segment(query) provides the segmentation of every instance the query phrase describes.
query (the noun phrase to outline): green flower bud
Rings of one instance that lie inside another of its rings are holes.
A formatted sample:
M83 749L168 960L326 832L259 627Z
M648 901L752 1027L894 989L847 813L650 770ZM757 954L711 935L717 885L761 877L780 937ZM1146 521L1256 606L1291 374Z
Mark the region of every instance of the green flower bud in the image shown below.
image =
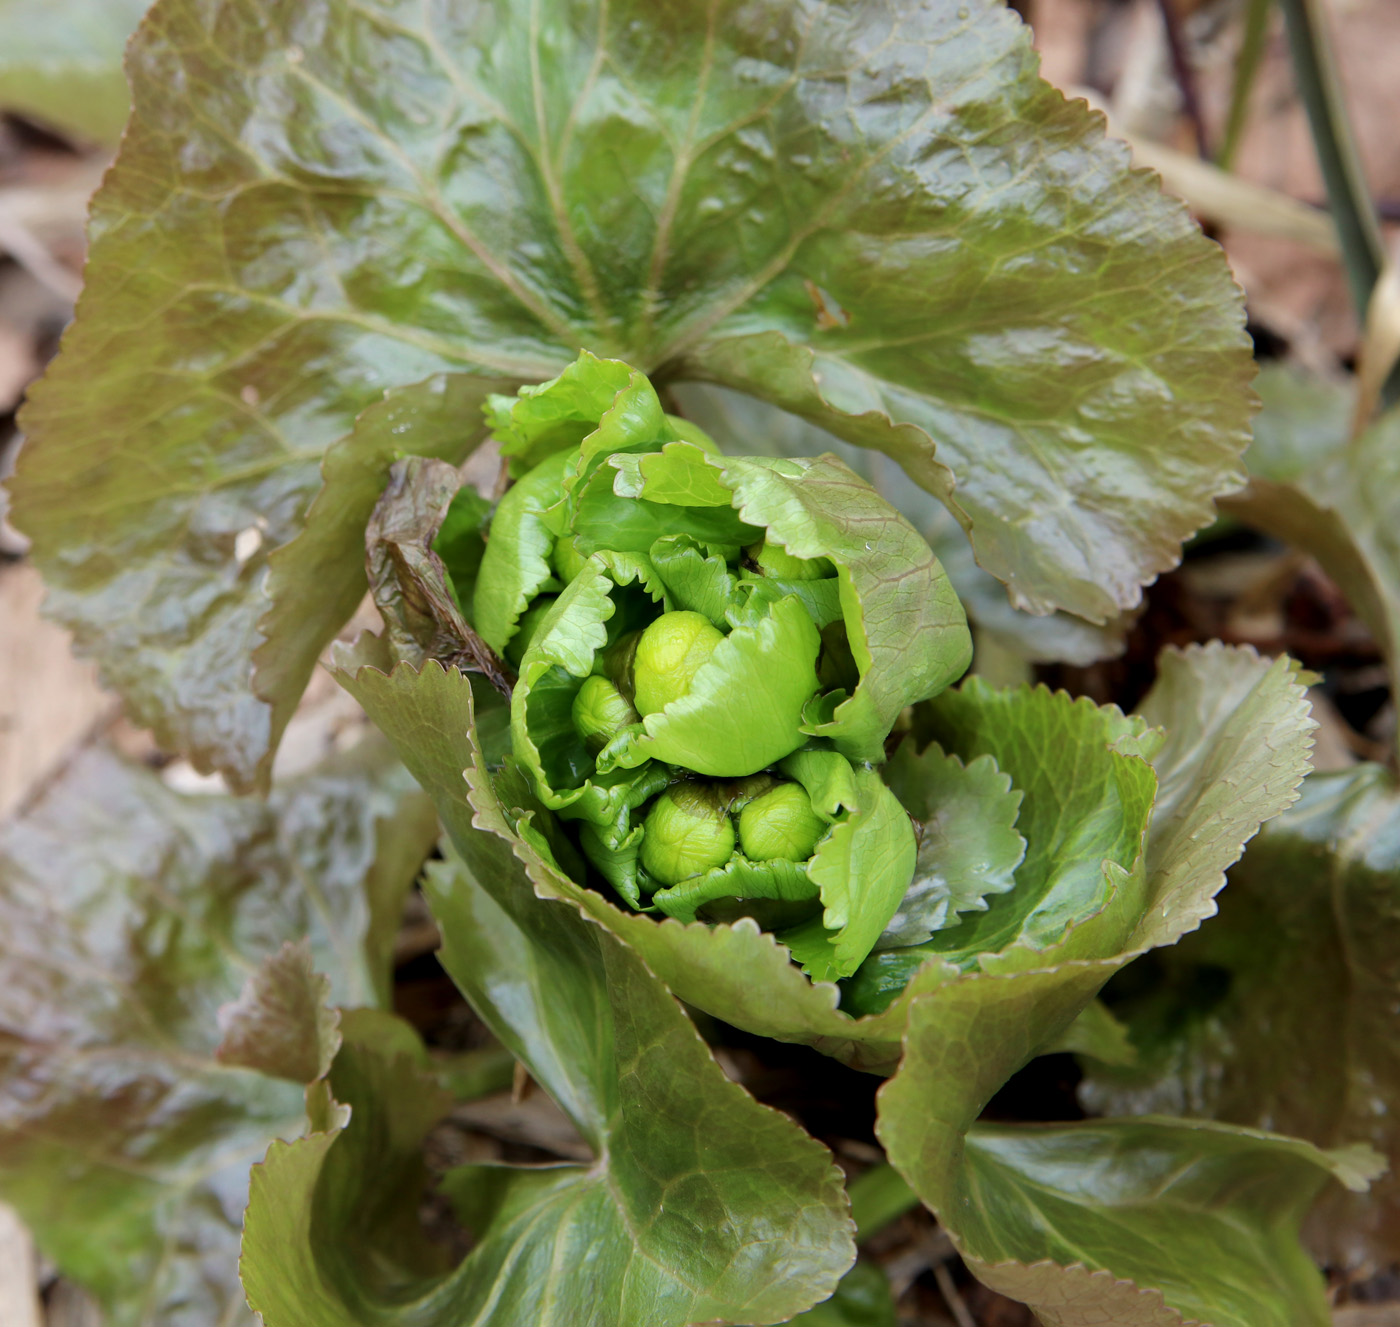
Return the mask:
M762 574L779 580L804 581L824 579L836 575L835 565L828 559L823 557L809 559L791 555L783 546L765 541L750 546L744 551Z
M678 611L663 614L648 626L637 643L633 666L634 703L642 716L655 713L688 693L695 676L725 637L704 615L692 611Z
M504 653L508 662L518 669L523 658L549 611L558 597L554 595L542 595L537 598L520 618L516 630L507 643Z
M694 783L683 783L671 787L655 801L645 820L640 856L643 867L654 880L665 886L671 886L725 864L732 855L735 843L734 829L723 803L710 788Z
M746 804L740 814L739 837L744 855L755 862L782 859L796 862L808 860L829 826L813 811L809 796L799 783L783 783Z
M633 707L613 684L602 676L593 675L586 678L572 704L572 723L590 751L596 755L622 729L638 721L638 716Z

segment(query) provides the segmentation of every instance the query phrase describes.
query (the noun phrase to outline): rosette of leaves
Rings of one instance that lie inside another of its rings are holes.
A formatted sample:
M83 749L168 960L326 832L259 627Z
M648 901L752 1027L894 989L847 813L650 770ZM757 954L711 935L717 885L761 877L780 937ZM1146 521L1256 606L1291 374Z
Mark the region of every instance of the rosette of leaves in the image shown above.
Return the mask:
M1164 655L1159 683L1136 716L1038 688L996 689L975 678L913 707L878 778L918 826L913 880L864 961L842 981L811 980L789 931L764 931L753 916L720 921L648 915L587 884L566 809L548 806L511 748L510 705L469 665L472 634L446 571L483 566L481 541L449 518L460 478L440 462L403 463L384 506L413 512L412 520L377 519L376 529L398 529L395 557L371 547L370 566L413 565L413 576L380 593L389 631L339 650L338 671L432 796L463 855L502 838L543 905L582 914L624 942L683 1001L754 1033L812 1045L851 1064L892 1076L878 1096L878 1133L893 1164L939 1216L976 1274L1064 1327L1116 1319L1166 1324L1184 1317L1224 1327L1326 1323L1320 1277L1298 1246L1298 1227L1315 1196L1334 1179L1356 1190L1374 1173L1374 1157L1351 1148L1328 1151L1262 1132L1154 1117L1028 1128L983 1125L977 1117L993 1094L1030 1057L1067 1047L1106 1057L1123 1053L1122 1031L1094 1000L1103 983L1139 955L1177 940L1212 915L1225 870L1260 823L1289 803L1307 765L1310 722L1295 665L1220 646ZM561 620L572 585L556 573L555 599L521 659L522 671ZM478 878L502 906L515 905L520 876L496 869ZM461 638L445 654L426 647L455 633Z
M1307 765L1309 719L1294 665L1222 646L1165 655L1161 680L1136 717L1039 689L996 690L974 680L922 706L886 777L916 813L931 805L914 882L927 877L931 900L997 861L1011 887L987 891L981 911L939 903L955 924L915 929L913 916L893 920L888 940L847 983L812 982L792 961L789 948L750 919L704 925L635 913L560 871L560 822L477 726L505 705L452 666L397 661L387 640L369 636L338 652L339 673L432 795L463 854L502 838L540 900L590 919L622 940L684 1001L755 1033L811 1044L850 1063L892 1075L878 1095L878 1133L893 1164L937 1214L976 1274L1061 1327L1125 1320L1165 1327L1184 1318L1223 1327L1324 1327L1329 1318L1320 1275L1298 1246L1298 1228L1313 1199L1331 1180L1362 1189L1376 1166L1364 1149L1326 1150L1253 1130L1152 1117L1028 1127L982 1125L977 1118L994 1093L1028 1059L1067 1045L1111 1054L1115 1025L1093 1003L1100 986L1139 954L1177 940L1211 915L1224 870L1261 822L1290 801ZM501 869L478 876L482 889L511 907L523 882Z
M462 490L449 507L435 541L446 553L453 598L487 643L520 668L511 696L510 748L532 796L568 827L568 839L599 878L631 906L686 920L730 920L748 914L779 932L810 974L822 978L848 977L880 937L912 882L916 856L915 828L874 768L903 709L940 692L966 668L971 646L964 614L935 555L911 525L843 464L829 455L814 460L724 457L708 436L667 415L647 377L623 364L585 354L559 377L513 398L493 397L486 412L516 480L491 513L473 490ZM555 863L582 878L579 853L562 854Z

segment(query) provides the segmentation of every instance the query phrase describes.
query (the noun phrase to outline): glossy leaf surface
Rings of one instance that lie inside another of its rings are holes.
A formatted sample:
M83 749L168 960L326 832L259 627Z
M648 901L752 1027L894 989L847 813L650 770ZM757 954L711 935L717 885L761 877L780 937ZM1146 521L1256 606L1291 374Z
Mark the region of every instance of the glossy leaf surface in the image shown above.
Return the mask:
M976 677L919 713L916 735L935 738L943 748L969 763L986 756L1010 776L1011 786L1022 794L1016 829L1026 842L1025 857L1015 869L1015 888L992 897L986 910L970 911L922 944L873 953L847 987L844 1005L862 1013L882 1010L923 963L939 957L966 969L989 965L997 954L1051 952L1072 933L1078 947L1097 946L1100 952L1116 952L1141 912L1144 888L1143 841L1155 791L1155 775L1140 753L1155 741L1141 720L1042 687L995 691Z
M1104 144L1101 119L1039 80L1027 31L995 0L741 5L478 3L447 10L317 0L272 10L255 0L159 0L131 51L134 110L119 162L97 197L87 287L63 351L27 412L15 511L51 586L51 608L164 743L254 785L317 652L354 599L359 558L335 552L350 516L321 501L321 457L383 393L453 369L494 385L551 377L582 347L630 359L664 380L695 376L746 388L897 458L917 481L953 504L986 568L1009 583L1016 603L1101 618L1138 599L1140 584L1176 559L1180 539L1210 518L1209 496L1233 485L1250 407L1248 341L1223 259L1121 146ZM255 654L258 693L244 687Z
M989 633L1003 648L1030 661L1085 664L1121 653L1123 624L1118 618L1097 626L1061 610L1041 617L1016 608L1010 601L1006 586L977 564L973 550L956 518L933 494L915 484L890 456L851 445L821 427L757 398L712 384L676 383L668 391L686 415L706 430L729 453L801 457L834 452L903 514L933 548L970 620L981 633Z
M918 944L931 938L932 933L955 923L959 913L987 908L988 898L1014 888L1016 869L1025 857L1026 841L1015 828L1023 796L988 754L967 765L943 752L934 742L916 757L909 742L900 747L885 776L902 805L919 827L919 847L914 880L877 946L882 949Z
M884 740L903 707L939 693L964 673L972 651L963 610L941 565L917 532L841 462L828 456L815 459L767 462L747 457L715 463L746 522L763 527L787 552L802 558L827 558L840 569L840 594L847 635L861 675L852 695L825 721L808 727L853 759L881 762Z
M1392 1023L1400 989L1400 799L1390 774L1371 764L1348 771L1312 775L1298 804L1265 829L1233 869L1216 919L1174 948L1159 952L1145 971L1129 970L1112 989L1116 1012L1129 1023L1138 1063L1115 1071L1095 1065L1085 1095L1098 1109L1167 1111L1276 1128L1327 1146L1365 1140L1386 1156L1392 1169L1366 1201L1342 1198L1328 1205L1313 1228L1315 1243L1329 1257L1353 1265L1391 1249L1400 1230L1400 1138L1390 1105L1400 1074Z
M533 857L526 866L535 891L543 897L566 900L628 942L679 997L753 1033L809 1044L857 1066L889 1073L900 1060L900 1042L911 1001L957 976L936 952L911 965L902 994L884 1000L883 1012L859 1019L839 1008L841 994L834 984L810 982L791 962L788 949L749 921L712 925L655 919L622 910ZM1124 955L1113 966L1092 970L1072 1012L1042 1035L1050 1045L1128 953L1126 938L1139 930L1147 943L1168 943L1199 920L1200 909L1218 889L1225 869L1262 816L1287 804L1306 764L1310 726L1303 697L1286 660L1273 664L1244 651L1223 651L1253 679L1244 699L1264 693L1270 700L1254 721L1272 724L1270 743L1241 749L1231 771L1234 812L1184 879L1177 850L1152 855L1173 821L1149 825L1145 857L1140 843L1126 861L1144 860L1132 894L1106 888L1103 857L1088 851L1104 824L1103 814L1079 824L1054 812L1063 789L1048 774L1039 782L1046 799L1044 825L1061 824L1061 842L1084 850L1060 863L1054 843L1041 849L1042 863L1057 879L1087 884L1088 894L1115 903L1068 936L1066 959ZM381 642L367 638L337 653L340 681L358 698L430 792L447 824L464 815L461 772L476 760L470 741L471 695L440 667L394 668ZM1121 825L1114 833L1124 843L1119 783L1139 801L1152 780L1140 757L1109 750L1107 744L1141 731L1139 724L1081 702L1026 691L1031 728L1050 719L1072 724L1081 710L1085 732L1084 764ZM1178 804L1212 803L1214 734L1229 728L1227 710L1178 750L1179 762L1159 773L1181 785ZM1054 963L1055 951L1017 951L1013 945L1006 965ZM1022 1046L1016 1034L996 1086L1037 1048ZM1017 704L979 685L961 702L965 716L983 693L998 707ZM1188 678L1206 679L1193 650L1179 661ZM1034 776L1042 749L1028 738L1022 746ZM1182 686L1179 699L1188 716L1198 703L1190 686ZM1270 803L1253 795L1260 785L1269 789ZM1167 919L1161 926L1147 922L1159 912ZM1088 739L1098 731L1097 753Z
M943 986L917 993L908 1006L904 1059L880 1098L879 1133L891 1160L935 1211L987 1282L1031 1303L1046 1322L1069 1327L1106 1320L1159 1325L1198 1315L1193 1264L1173 1265L1152 1228L1154 1207L1143 1205L1147 1226L1136 1231L1130 1210L1102 1211L1104 1197L1151 1173L1164 1141L1151 1129L1135 1138L1136 1121L1123 1122L1121 1153L1074 1143L1115 1122L1067 1127L1065 1146L1081 1160L1062 1169L1062 1195L1030 1174L1027 1156L1004 1168L978 1153L976 1118L1005 1078L1034 1056L1062 1044L1104 982L1149 946L1171 945L1209 914L1227 868L1262 821L1293 802L1306 765L1311 725L1294 664L1215 646L1164 655L1159 680L1142 709L1166 725L1172 739L1147 745L1132 735L1124 757L1135 748L1150 756L1160 793L1142 847L1141 892L1123 875L1099 915L1072 929L1048 949L1020 944ZM1308 1324L1325 1322L1325 1304L1315 1270L1296 1247L1296 1226L1332 1163L1294 1140L1216 1144L1188 1131L1167 1169L1202 1167L1206 1178L1193 1200L1220 1209L1222 1225L1239 1237L1233 1255L1201 1274L1223 1278L1208 1322L1253 1327L1237 1288L1226 1295L1223 1285L1248 1261L1248 1281L1276 1287L1262 1302L1263 1322ZM1240 1178L1254 1169L1283 1186L1259 1214ZM1060 1210L1060 1222L1016 1217L1025 1207L1026 1189ZM1017 1138L1040 1136L1029 1128L1012 1132L1003 1152L1019 1156ZM1375 1167L1358 1161L1347 1174L1354 1183ZM1305 1166L1286 1163L1301 1147Z
M1093 1327L1106 1321L1140 1327L1198 1322L1216 1327L1327 1327L1331 1320L1322 1276L1298 1241L1299 1228L1315 1197L1332 1178L1361 1190L1378 1165L1362 1150L1328 1154L1298 1140L1216 1125L1150 1117L1055 1126L974 1126L967 1136L959 1185L940 1207L958 1212L955 1237L977 1276L1003 1293L1030 1303L1047 1327ZM1037 1250L1035 1263L1020 1262L1027 1247ZM938 1088L926 1080L936 1110Z

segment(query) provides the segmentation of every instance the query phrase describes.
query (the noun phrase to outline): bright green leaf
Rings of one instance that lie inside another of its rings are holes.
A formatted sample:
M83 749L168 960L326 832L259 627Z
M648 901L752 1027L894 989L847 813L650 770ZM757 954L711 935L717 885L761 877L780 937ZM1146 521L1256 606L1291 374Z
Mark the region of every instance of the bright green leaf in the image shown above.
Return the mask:
M665 786L670 776L653 763L641 758L631 768L595 770L595 758L574 721L573 707L585 679L591 674L597 654L636 624L629 617L636 602L652 606L652 595L661 596L662 588L643 559L605 561L601 556L590 559L550 609L523 664L510 702L513 756L530 776L534 791L550 809L603 826L618 824L626 809L638 807Z
M905 1055L897 1075L881 1093L878 1132L893 1162L966 1249L979 1276L1032 1303L1046 1321L1070 1327L1105 1320L1167 1325L1162 1296L1191 1312L1199 1305L1189 1294L1190 1263L1174 1268L1149 1228L1139 1242L1103 1235L1097 1248L1066 1256L1065 1234L1043 1221L1005 1227L1017 1240L1011 1250L982 1240L988 1225L965 1200L979 1183L972 1124L1005 1078L1034 1056L1060 1045L1106 980L1143 951L1131 946L1172 944L1207 915L1223 874L1261 822L1293 801L1311 740L1305 693L1289 660L1262 660L1252 652L1214 647L1164 654L1160 681L1142 706L1174 735L1164 743L1122 718L1104 720L1105 740L1128 766L1150 757L1163 795L1145 836L1142 892L1115 890L1103 914L1081 924L1050 949L1018 945L955 980L919 993L909 1002ZM1239 1236L1231 1257L1251 1258L1256 1280L1275 1270L1286 1279L1264 1307L1282 1325L1296 1302L1312 1323L1322 1299L1313 1269L1294 1248L1296 1223L1319 1185L1318 1155L1300 1143L1265 1141L1262 1145L1293 1199L1275 1199L1282 1223L1260 1229L1237 1211L1229 1217ZM1151 1154L1151 1137L1075 1171L1081 1193L1094 1184L1126 1184ZM1041 839L1029 788L1019 825L1028 838L1027 864ZM1226 1299L1216 1306L1222 1327L1254 1327ZM1309 1152L1307 1175L1285 1165L1278 1147ZM1216 1204L1231 1202L1234 1181L1226 1165ZM1126 1225L1127 1215L1095 1217L1106 1232ZM1007 1194L988 1191L983 1205L1000 1210ZM955 729L968 731L971 714L951 714ZM1020 782L1006 751L997 760ZM1030 1271L1001 1265L1010 1257ZM1194 1165L1189 1147L1179 1160Z
M910 482L907 473L889 456L851 445L814 424L755 397L711 384L679 383L669 388L681 407L732 453L801 457L833 452L907 518L934 550L968 616L981 633L990 633L1005 649L1031 662L1061 662L1083 665L1123 652L1123 622L1116 619L1098 627L1061 610L1041 617L1015 608L1008 598L1007 587L978 565L966 533L946 506L926 490Z
M775 601L762 616L745 620L719 642L685 694L643 719L641 729L614 750L619 763L631 768L650 757L716 777L740 777L758 772L788 755L805 742L802 727L803 707L817 690L816 662L820 645L819 633L805 609L792 597Z
M984 966L1013 947L1027 955L1050 950L1073 932L1075 945L1115 953L1141 915L1143 903L1143 843L1155 788L1153 772L1134 750L1144 742L1145 724L1118 711L1041 687L994 691L976 677L929 705L919 718L919 733L967 763L989 755L1022 797L1016 829L1026 842L1025 858L1015 870L1015 888L992 897L986 910L968 913L923 944L873 953L846 988L845 1006L864 1013L882 1009L923 963L937 954L964 967Z
M655 541L647 554L677 610L701 612L719 629L724 630L729 626L727 613L739 605L736 579L723 558L711 554L687 535L673 535Z
M960 912L986 909L989 896L1005 893L1014 887L1016 870L1025 856L1026 841L1015 828L1023 794L1012 786L1011 777L999 769L990 755L984 755L965 765L933 743L916 757L911 743L902 744L884 775L902 805L921 827L914 880L876 947L881 950L928 941L932 933L954 923Z
M703 501L688 506L649 496L649 487L643 482L637 495L631 492L628 457L614 454L594 472L588 483L580 488L572 518L582 552L611 548L645 554L657 540L681 533L714 548L737 548L761 538L762 530L744 523L728 503L715 502L711 493L699 494ZM661 491L674 498L694 496L663 487ZM688 446L684 450L698 456L699 450Z
M490 399L487 417L492 433L500 441L503 455L510 459L512 476L519 479L555 453L579 447L586 438L602 431L591 450L617 445L631 424L645 420L643 442L660 435L662 412L649 383L627 364L586 354L548 382L522 388L517 395L496 395Z
M549 561L554 541L542 514L561 497L564 472L572 460L568 452L558 452L544 459L513 485L497 506L490 525L487 543L473 596L472 624L497 653L503 651L516 631L521 616L533 598L555 575Z
M665 915L685 921L694 921L700 909L719 900L743 900L745 915L764 916L768 929L776 929L766 918L770 916L788 919L791 912L812 913L819 910L819 888L809 877L806 865L782 859L754 862L737 853L722 866L682 881L672 887L658 890L650 899ZM757 900L763 900L779 906L764 909L750 906Z
M814 460L716 459L744 519L768 529L769 536L794 557L828 559L838 566L841 604L848 640L861 677L852 695L837 707L830 718L808 730L831 741L853 760L882 761L883 741L903 708L938 693L962 675L971 657L971 643L963 610L943 569L917 531L841 462L827 455Z
M708 462L718 453L716 448L704 449L685 443L673 443L637 458L635 491L628 491L627 495L641 497L655 502L688 507L708 507L728 508L734 505L732 492L721 482L719 470ZM626 476L623 456L613 463ZM622 491L615 483L615 491Z
M849 977L871 950L897 910L914 876L917 848L907 813L876 772L861 766L854 771L855 809L838 821L819 844L808 866L809 877L819 886L824 910L820 919L779 936L816 982Z

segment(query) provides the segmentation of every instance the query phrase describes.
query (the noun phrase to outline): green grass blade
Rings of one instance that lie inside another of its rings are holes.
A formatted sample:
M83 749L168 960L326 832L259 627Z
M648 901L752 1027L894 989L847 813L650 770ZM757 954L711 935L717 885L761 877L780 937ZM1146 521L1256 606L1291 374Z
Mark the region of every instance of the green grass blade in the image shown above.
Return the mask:
M1249 102L1264 48L1272 0L1250 0L1245 15L1240 48L1236 61L1230 104L1223 138L1216 157L1216 164L1223 169L1230 170L1246 125Z

